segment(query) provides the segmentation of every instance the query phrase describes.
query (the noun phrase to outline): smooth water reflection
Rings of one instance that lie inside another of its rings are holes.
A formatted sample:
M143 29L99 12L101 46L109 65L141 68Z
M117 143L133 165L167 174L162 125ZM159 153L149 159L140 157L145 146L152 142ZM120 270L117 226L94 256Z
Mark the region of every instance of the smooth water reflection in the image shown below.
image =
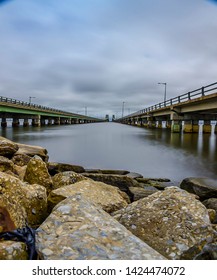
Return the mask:
M36 128L31 127L27 128L8 128L2 131L2 136L6 137L16 142L42 146L47 148L51 161L65 162L84 166L86 168L117 169L124 169L140 173L146 177L166 177L170 178L174 181L179 181L186 177L196 176L217 179L217 136L214 134L173 134L169 131L165 129L148 129L135 127L113 123L100 123L98 124L91 124L64 126L56 126Z

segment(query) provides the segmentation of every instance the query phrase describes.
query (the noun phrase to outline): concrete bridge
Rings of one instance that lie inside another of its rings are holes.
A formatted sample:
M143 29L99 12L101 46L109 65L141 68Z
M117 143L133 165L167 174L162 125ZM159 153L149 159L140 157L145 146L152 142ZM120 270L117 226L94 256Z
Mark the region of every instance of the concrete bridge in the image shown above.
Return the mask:
M0 109L1 127L7 127L7 119L12 119L12 126L15 127L19 126L21 118L23 121L23 126L29 126L30 124L34 126L39 126L47 124L49 125L56 124L56 125L63 124L79 124L86 123L101 122L105 120L84 115L77 114L63 111L43 106L21 101L14 99L4 97L0 97ZM31 120L31 122L28 121Z
M199 121L203 121L203 133L211 133L212 128L211 121L217 120L217 82L206 86L178 96L136 112L132 114L128 115L116 120L118 122L126 124L135 125L152 128L162 128L162 124L163 120L166 124L166 127L171 129L172 132L180 132L182 131L186 133L198 133L199 129ZM215 125L215 133L217 133L217 125Z

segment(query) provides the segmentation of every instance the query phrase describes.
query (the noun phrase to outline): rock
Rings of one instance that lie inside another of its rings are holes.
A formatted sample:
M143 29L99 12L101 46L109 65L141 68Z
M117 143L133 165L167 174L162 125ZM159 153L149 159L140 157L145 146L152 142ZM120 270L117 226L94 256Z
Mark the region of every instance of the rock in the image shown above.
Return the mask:
M11 141L10 140L0 136L0 156L4 156L10 158L16 153L19 148L17 144Z
M19 179L23 181L24 179L25 174L26 172L27 166L22 166L14 165L14 170L16 171L14 171L17 175Z
M214 209L217 213L217 198L210 198L206 200L205 200L202 202L204 206L208 209Z
M90 178L96 181L100 181L113 186L117 187L122 191L126 193L129 197L132 202L133 200L133 194L130 190L129 188L132 187L140 187L140 184L135 180L129 177L121 175L117 175L101 174L93 174L83 173L83 176Z
M126 174L126 176L134 179L140 178L144 178L143 177L141 174L133 172L128 172L130 173Z
M12 176L2 172L0 172L0 232L10 231L15 229L24 227L26 225L27 215L25 210L21 202L22 200L22 192L20 188L20 180Z
M80 195L76 195L68 198L56 205L52 212L42 225L36 230L36 248L40 258L46 260L104 260L108 259L115 260L144 260L163 259L165 258L139 239L133 235L107 213L99 207L95 206L85 199Z
M25 243L13 241L0 241L0 260L28 260L28 255Z
M85 170L82 166L67 164L63 163L49 162L48 161L47 166L48 170L52 177L53 176L61 172L70 171L76 172L77 173L81 173L85 172Z
M123 170L101 170L102 174L118 175L125 175L129 173L129 171Z
M215 211L215 218L214 215L212 215L211 222L215 224L217 224L217 198L209 198L209 199L202 201L203 205L208 209L211 209Z
M39 226L47 217L47 197L46 188L40 185L35 184L31 185L23 184L21 186L24 192L26 193L23 204L27 214L28 225L31 227L35 228Z
M200 197L200 199L204 200L210 198L217 198L217 181L207 178L195 178L191 177L193 178L186 178L182 181L180 185L181 189L183 189L191 193L193 193Z
M210 244L206 244L203 248L201 252L197 255L196 255L194 259L197 260L217 260L217 243L214 243Z
M13 156L12 161L15 165L22 167L27 165L31 158L31 157L25 154L15 154L17 155Z
M67 172L62 172L57 174L52 178L53 180L53 189L56 189L63 186L70 185L83 180L87 180L87 178L80 174L78 174L72 171L65 171Z
M46 149L42 147L38 146L34 146L30 145L17 143L19 149L18 150L15 155L27 155L31 157L35 157L33 156L37 155L41 157L43 161L47 162L49 157L48 158L48 153Z
M131 187L129 188L132 193L133 193L134 201L136 201L140 199L144 198L158 191L159 191L159 190L153 187Z
M3 156L0 156L0 172L5 172L9 171L14 172L14 165L12 161L7 158Z
M29 185L10 175L0 172L0 211L1 215L0 224L1 231L10 231L19 228L25 227L27 222L29 226L34 227L43 222L47 216L47 201L46 190L43 186L37 185Z
M37 184L45 187L46 188L48 193L51 191L52 187L52 179L48 171L46 164L39 156L34 156L29 162L27 166L24 178L24 181L28 182L30 184Z
M49 211L58 203L64 199L68 197L76 194L81 193L83 197L91 202L96 204L101 207L105 211L110 213L120 209L126 206L130 203L128 196L117 188L106 184L101 182L97 182L92 180L84 180L74 184L65 186L52 191L49 195L48 199L48 203Z
M141 183L149 183L149 181L165 182L170 182L170 179L166 178L136 178L137 181Z
M123 225L134 234L159 252L163 255L170 259L179 259L182 253L203 240L210 242L216 233L213 229L209 219L208 211L201 202L196 199L195 196L177 187L169 187L162 191L157 192L145 198L139 200L112 214Z

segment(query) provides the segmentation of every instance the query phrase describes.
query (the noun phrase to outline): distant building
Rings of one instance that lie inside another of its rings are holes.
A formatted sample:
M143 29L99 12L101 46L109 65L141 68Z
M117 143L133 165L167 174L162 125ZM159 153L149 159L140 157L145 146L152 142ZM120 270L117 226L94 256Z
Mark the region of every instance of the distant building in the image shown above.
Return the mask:
M105 117L106 121L109 121L109 116L108 113Z
M115 115L112 115L112 121L115 121L116 117L115 119Z

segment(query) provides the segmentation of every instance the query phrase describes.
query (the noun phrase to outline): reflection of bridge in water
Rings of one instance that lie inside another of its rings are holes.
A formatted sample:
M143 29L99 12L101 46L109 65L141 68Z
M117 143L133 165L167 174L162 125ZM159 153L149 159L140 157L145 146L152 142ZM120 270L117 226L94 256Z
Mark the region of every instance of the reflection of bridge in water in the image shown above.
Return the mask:
M118 119L116 121L121 123L140 126L144 127L155 128L162 128L162 122L166 122L166 127L171 129L172 132L178 132L182 131L186 133L198 133L200 129L200 121L203 121L203 125L202 130L205 133L212 133L212 121L217 120L217 83L214 83L201 88L200 88L165 101L136 112ZM217 125L215 124L214 132L217 133Z
M4 97L0 97L0 109L1 127L7 127L7 119L12 118L12 127L18 127L22 118L24 127L29 126L29 118L33 121L30 123L34 126L39 126L47 124L49 125L56 124L56 125L63 124L79 124L86 123L101 122L105 120L89 116L72 113L68 112L43 106L21 101L14 99Z

